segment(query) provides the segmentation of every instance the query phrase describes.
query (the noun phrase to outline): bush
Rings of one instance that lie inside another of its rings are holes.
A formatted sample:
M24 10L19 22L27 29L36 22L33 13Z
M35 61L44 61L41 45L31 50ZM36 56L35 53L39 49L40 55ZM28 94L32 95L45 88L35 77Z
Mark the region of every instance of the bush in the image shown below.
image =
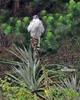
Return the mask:
M5 23L1 25L2 29L5 30L8 25Z
M13 100L27 100L25 99L30 100L43 100L37 96L29 91L26 87L26 86L23 82L21 85L15 84L15 81L13 84L13 80L11 78L7 77L6 76L4 80L0 79L0 88L2 89L3 95L6 99ZM47 100L49 98L51 99L49 100L54 100L52 99L59 100L80 100L78 98L79 94L72 89L62 88L63 89L59 88L49 88L49 90L45 90L45 88L43 92L42 90L42 97L46 98L44 99Z
M13 35L15 38L14 43L17 43L15 44L20 45L22 41L24 44L24 45L28 46L29 44L30 35L29 34L27 31L27 27L29 23L30 19L29 21L29 17L24 17L23 21L22 21L19 19L11 17L9 17L8 20L9 21L7 21L1 25L2 28L4 33L7 35ZM20 36L21 40L20 41L18 40Z
M56 19L56 27L55 31L57 34L61 34L62 38L65 37L65 38L68 37L73 37L78 36L80 32L79 28L80 20L80 15L79 6L80 2L77 2L77 4L74 0L70 0L69 3L65 4L67 5L66 8L66 13L61 14L58 19L58 22Z
M77 99L79 95L79 94L72 89L63 88L63 89L56 88L54 89L51 88L49 91L49 94L51 98L51 100L53 100L54 97L55 99L56 100L77 100Z
M0 14L0 23L7 22L9 17L9 15L10 15L8 10L1 9Z
M47 14L46 10L42 10L40 14L42 15L40 16L45 16Z
M47 14L42 16L42 20L44 24L45 28L45 33L42 38L41 41L41 50L42 52L46 52L50 50L54 51L58 49L60 47L61 41L62 40L63 40L67 38L72 38L72 37L74 38L80 36L79 32L80 33L79 27L80 21L80 12L79 8L80 6L80 2L75 2L74 0L70 0L68 4L67 2L65 6L66 7L63 13L56 13L53 15L54 14L45 13Z
M12 32L12 26L8 25L5 30L4 33L7 35Z
M59 46L58 42L54 33L54 26L55 28L54 22L54 18L53 14L50 14L46 12L46 16L44 15L42 16L42 20L44 24L45 29L45 33L44 33L42 38L41 41L41 50L40 48L41 52L47 52L49 50L53 50L53 51L57 50L57 49ZM44 10L43 9L43 11L44 11Z
M45 28L45 32L42 36L41 41L41 46L40 51L42 52L46 52L50 50L51 51L55 51L60 47L61 41L67 38L78 37L80 32L79 26L80 24L80 2L75 2L74 0L70 0L68 4L67 2L65 5L65 11L64 9L63 13L54 13L56 14L51 13L47 13L47 11L46 10L42 10L40 14ZM30 21L29 17L24 17L22 22L20 19L15 19L11 17L10 17L8 22L7 23L3 23L2 26L3 29L6 34L14 34L16 36L20 36L24 38L24 40L20 42L22 42L25 43L23 44L27 46L29 45L30 35L27 30L27 27ZM39 4L40 0L38 1L33 1ZM14 40L18 42L15 43L17 43L19 42L16 40ZM42 0L41 1L42 3Z
M28 25L30 21L29 18L30 17L24 17L24 19L23 20L26 25Z
M25 99L30 100L35 100L35 97L31 92L27 91L25 84L23 83L20 85L17 84L19 86L16 86L16 84L13 86L13 83L11 78L7 77L3 80L1 78L0 81L0 88L2 89L3 95L6 99L13 100L27 100ZM10 81L10 82L9 83L9 81Z

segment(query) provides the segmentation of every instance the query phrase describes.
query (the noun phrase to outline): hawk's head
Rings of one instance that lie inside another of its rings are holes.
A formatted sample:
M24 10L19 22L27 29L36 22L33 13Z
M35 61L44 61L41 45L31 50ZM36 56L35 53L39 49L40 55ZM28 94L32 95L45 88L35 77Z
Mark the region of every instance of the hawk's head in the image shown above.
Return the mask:
M38 15L34 15L33 18L34 19L39 19Z

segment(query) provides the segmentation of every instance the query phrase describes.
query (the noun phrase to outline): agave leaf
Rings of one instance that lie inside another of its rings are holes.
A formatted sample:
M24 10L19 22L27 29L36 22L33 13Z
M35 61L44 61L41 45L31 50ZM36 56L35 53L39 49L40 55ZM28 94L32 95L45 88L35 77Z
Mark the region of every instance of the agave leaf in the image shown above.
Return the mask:
M19 84L23 83L20 79L13 75L8 72L7 74L6 72L6 74L16 80L14 81Z
M75 76L71 76L70 78L60 80L60 81L62 85L62 87L66 87L64 88L68 87L66 88L72 88L74 91L79 92L80 88L80 84L77 80L76 75Z
M0 63L5 64L14 65L18 65L19 62L22 66L23 64L23 63L16 61L4 60L0 59Z
M9 50L9 52L16 56L18 58L22 61L24 62L24 60L26 64L27 60L26 58L25 60L25 57L22 51L20 50L22 49L20 49L15 46L14 45L15 49L13 50Z
M42 75L37 81L37 86L39 86L39 85L44 78L46 76Z
M44 79L44 75L42 74L43 75L39 75L41 70L43 69L39 66L40 62L38 61L37 60L31 51L31 49L27 50L24 46L24 50L15 46L15 49L13 50L9 50L9 52L10 52L15 55L15 56L21 60L20 62L16 62L16 61L13 63L11 64L15 65L15 62L17 66L18 64L18 68L14 67L12 69L14 70L12 71L16 73L15 74L9 73L8 75L10 76L20 83L20 81L24 82L30 90L33 90L31 91L39 89L41 81Z

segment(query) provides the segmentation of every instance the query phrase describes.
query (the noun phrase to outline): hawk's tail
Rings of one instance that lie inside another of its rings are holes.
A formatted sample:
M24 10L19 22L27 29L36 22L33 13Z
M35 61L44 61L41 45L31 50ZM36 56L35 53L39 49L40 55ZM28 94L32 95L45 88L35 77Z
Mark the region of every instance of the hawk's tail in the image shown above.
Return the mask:
M40 46L39 41L39 40L35 38L31 38L31 40L30 38L31 44L33 48L36 53L36 58L37 56L38 60L40 60L38 52L40 48L39 44Z

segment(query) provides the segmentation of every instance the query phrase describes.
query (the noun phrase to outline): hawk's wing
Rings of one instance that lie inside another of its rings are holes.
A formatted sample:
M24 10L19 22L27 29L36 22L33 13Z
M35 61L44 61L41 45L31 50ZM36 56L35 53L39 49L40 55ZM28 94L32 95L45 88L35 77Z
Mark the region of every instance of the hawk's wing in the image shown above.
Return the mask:
M39 20L35 19L33 19L30 23L27 29L29 33L30 32L34 30L36 30L37 27L39 23Z
M27 28L28 32L30 32L34 24L32 20Z
M40 21L41 25L40 23L40 32L43 33L45 31L42 21Z
M27 29L29 33L30 32L36 33L34 32L36 31L40 31L40 33L44 32L44 27L41 21L42 20L37 19L33 19L30 23Z

